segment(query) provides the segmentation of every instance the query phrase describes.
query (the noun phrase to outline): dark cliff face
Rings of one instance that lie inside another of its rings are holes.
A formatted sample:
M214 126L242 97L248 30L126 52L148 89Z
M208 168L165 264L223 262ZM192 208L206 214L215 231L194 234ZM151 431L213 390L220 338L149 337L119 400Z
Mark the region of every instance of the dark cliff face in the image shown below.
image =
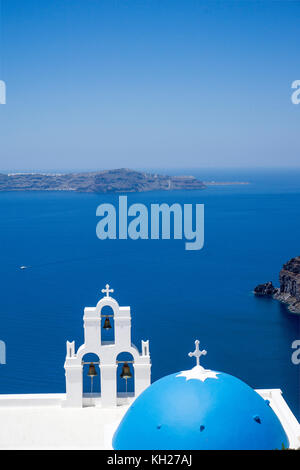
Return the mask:
M300 301L300 255L299 257L293 258L285 264L284 264L279 276L280 284L280 293L284 293L289 294L297 299L296 300Z
M287 304L290 311L294 313L300 313L300 256L293 258L283 265L279 275L280 287L276 289L273 285L271 281L264 284L261 284L254 288L254 292L256 295L265 296L270 296Z
M279 275L280 287L273 297L277 299L288 304L289 310L294 313L300 313L300 256L293 258L283 265Z

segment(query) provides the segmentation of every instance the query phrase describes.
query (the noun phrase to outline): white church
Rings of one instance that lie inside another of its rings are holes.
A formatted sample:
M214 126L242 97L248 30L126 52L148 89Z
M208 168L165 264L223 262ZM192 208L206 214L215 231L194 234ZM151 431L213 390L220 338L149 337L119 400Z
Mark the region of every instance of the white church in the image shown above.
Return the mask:
M151 366L149 342L142 340L139 350L131 341L131 312L129 306L121 307L111 294L115 291L107 284L102 291L103 295L95 307L85 307L83 316L84 334L83 344L77 348L74 342L66 341L66 355L64 364L66 385L66 393L0 395L0 421L6 425L0 427L0 449L137 449L167 450L218 449L267 449L290 448L296 449L300 447L300 425L284 399L280 389L254 390L241 380L226 373L203 368L206 351L199 348L199 341L195 340L195 351L188 353L192 361L196 360L196 364L191 369L171 374L151 384ZM125 385L125 391L120 392L117 385L121 379ZM84 389L85 379L89 380L89 392ZM105 337L108 330L113 334L109 341ZM130 381L130 391L126 388Z

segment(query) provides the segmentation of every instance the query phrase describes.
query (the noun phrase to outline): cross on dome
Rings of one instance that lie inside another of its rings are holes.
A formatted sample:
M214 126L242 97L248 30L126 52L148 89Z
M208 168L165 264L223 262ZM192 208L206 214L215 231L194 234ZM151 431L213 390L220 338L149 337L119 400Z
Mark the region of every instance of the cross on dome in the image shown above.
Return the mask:
M114 292L114 289L110 289L110 288L109 284L106 284L105 289L102 289L101 292L106 294L107 297L111 297L110 296L109 294Z
M209 369L205 369L204 367L200 366L200 357L207 354L207 351L205 350L200 351L199 346L200 341L196 339L195 344L195 351L188 354L189 357L196 357L196 365L192 369L180 372L176 377L184 377L187 381L191 379L197 379L203 382L209 378L218 379L217 375L220 373L216 372Z
M199 349L199 345L200 341L199 340L195 340L195 351L188 354L189 357L193 357L193 355L196 359L196 366L200 366L200 357L207 354L207 351L205 350L200 351Z

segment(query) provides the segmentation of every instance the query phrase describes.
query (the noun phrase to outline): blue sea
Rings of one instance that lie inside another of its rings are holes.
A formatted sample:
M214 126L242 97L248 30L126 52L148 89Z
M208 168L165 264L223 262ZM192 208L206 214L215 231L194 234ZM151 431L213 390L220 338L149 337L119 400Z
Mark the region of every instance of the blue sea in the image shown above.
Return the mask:
M115 290L114 295L121 305L131 305L133 342L140 348L140 339L149 339L152 362L152 380L194 366L194 359L188 358L188 352L194 350L194 339L200 339L200 347L209 351L202 361L205 367L235 375L256 388L281 388L288 403L296 415L300 415L299 367L291 362L293 340L300 339L300 317L289 313L286 307L275 300L255 297L251 291L257 284L271 280L278 286L278 275L283 263L300 254L300 170L206 170L171 171L178 174L192 174L205 180L228 181L249 181L250 185L209 187L204 190L128 194L128 203L205 203L205 245L201 251L185 251L183 240L99 240L96 236L96 207L103 202L118 204L118 195L41 192L0 193L0 238L1 254L0 339L6 342L8 363L0 366L0 393L64 392L65 340L75 340L78 348L83 342L83 310L85 306L94 306L102 295L101 290L108 282ZM24 270L18 269L22 264L30 267Z

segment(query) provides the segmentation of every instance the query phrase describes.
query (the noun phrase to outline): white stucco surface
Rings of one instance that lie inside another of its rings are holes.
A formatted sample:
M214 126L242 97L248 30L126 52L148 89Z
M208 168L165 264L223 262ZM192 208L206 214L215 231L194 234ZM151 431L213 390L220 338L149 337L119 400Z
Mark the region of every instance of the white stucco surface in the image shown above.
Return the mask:
M93 407L73 408L63 408L60 404L54 405L54 394L41 397L27 396L27 405L22 398L20 404L18 399L4 405L5 398L1 397L0 416L0 449L81 449L112 449L111 442L113 434L125 412L126 412L130 404L110 408ZM14 396L10 396L11 401Z

